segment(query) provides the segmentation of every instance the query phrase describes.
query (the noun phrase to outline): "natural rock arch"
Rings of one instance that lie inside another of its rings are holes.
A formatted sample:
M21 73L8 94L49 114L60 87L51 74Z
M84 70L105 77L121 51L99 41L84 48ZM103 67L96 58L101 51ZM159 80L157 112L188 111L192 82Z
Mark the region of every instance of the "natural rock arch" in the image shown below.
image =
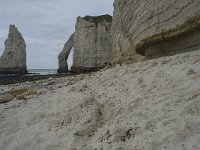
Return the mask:
M58 61L59 65L59 69L56 71L59 73L67 73L68 71L68 66L67 61L71 51L74 45L74 33L73 33L65 44L63 49L59 55L58 57L59 63Z
M82 18L80 17L77 18L75 33L71 35L71 36L67 42L66 42L64 47L58 58L59 60L59 68L57 72L60 73L67 73L68 71L67 59L73 47L74 47L73 62L73 64L71 68L71 72L77 73L97 70L105 66L105 64L109 63L110 61L111 54L112 50L111 29L112 20L112 16L108 15L103 15L101 16L86 16Z

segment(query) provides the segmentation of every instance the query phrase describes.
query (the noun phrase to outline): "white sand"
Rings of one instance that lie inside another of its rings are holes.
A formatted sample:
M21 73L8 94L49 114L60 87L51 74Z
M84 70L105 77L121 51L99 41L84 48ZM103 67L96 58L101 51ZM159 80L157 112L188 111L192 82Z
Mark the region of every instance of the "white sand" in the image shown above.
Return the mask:
M187 53L184 53L169 57L165 57L133 64L119 66L87 75L81 75L74 77L70 77L33 82L3 86L0 87L1 93L17 88L25 87L37 91L44 94L31 95L25 100L14 100L5 104L0 104L0 150L83 150L159 150L200 150L200 50Z

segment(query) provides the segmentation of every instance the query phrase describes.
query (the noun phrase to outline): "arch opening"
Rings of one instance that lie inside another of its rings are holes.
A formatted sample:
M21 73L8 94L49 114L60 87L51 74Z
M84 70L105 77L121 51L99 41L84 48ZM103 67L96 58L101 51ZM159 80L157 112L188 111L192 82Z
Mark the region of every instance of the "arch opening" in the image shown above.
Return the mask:
M67 60L66 61L68 68L69 73L71 70L72 64L73 66L73 57L74 49L73 46L70 52Z

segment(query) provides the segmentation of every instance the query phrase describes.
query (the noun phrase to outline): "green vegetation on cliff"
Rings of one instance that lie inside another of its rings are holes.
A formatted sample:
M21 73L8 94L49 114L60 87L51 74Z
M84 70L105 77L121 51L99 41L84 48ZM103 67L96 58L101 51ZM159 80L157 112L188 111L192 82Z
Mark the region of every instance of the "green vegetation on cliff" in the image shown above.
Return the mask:
M97 27L98 23L103 22L112 22L112 16L111 16L107 14L106 15L96 16L86 16L82 18L87 21L94 22Z

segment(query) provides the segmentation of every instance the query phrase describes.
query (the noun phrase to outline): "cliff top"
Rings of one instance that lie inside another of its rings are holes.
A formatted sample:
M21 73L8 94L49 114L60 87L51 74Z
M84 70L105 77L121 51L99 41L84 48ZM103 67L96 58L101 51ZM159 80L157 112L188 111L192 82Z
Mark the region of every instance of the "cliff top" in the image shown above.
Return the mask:
M15 37L23 38L21 34L18 30L16 26L15 25L11 25L9 26L9 30L8 37L11 38L17 38Z
M87 21L94 22L96 24L100 23L101 22L112 22L112 16L111 16L107 14L106 15L96 16L88 16L88 15L82 18L83 19Z

